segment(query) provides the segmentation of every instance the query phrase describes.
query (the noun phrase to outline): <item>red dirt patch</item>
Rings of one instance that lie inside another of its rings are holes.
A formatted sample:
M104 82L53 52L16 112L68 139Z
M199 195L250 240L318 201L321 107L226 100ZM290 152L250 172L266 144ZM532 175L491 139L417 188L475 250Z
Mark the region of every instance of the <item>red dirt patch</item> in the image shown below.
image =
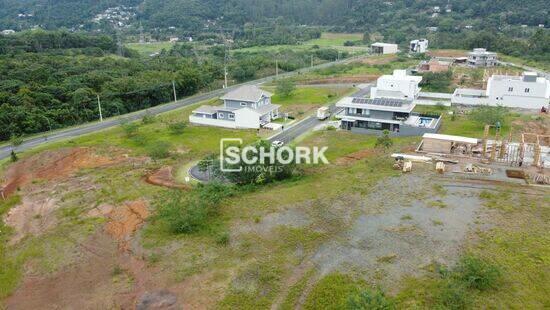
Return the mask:
M172 172L172 167L169 166L165 166L146 177L146 182L150 184L155 185L171 188L182 189L189 189L188 185L178 183L174 180Z
M366 149L350 154L346 155L337 159L336 158L335 164L338 165L348 165L360 160L371 156L377 154L377 151L374 149Z
M146 266L145 262L119 250L115 241L103 231L99 231L78 247L82 257L74 264L50 276L27 276L18 289L6 301L7 309L133 309L139 296L151 289L161 288L165 286L155 278L158 273Z
M48 198L37 200L33 200L25 196L21 204L11 209L5 217L5 224L13 228L15 233L9 243L12 245L18 242L26 236L29 235L39 235L51 228L56 226L58 220L54 213L54 211L58 208L55 199Z
M106 215L108 221L105 227L106 232L114 239L119 242L121 249L128 249L129 244L128 244L132 236L144 222L147 217L149 216L148 203L142 200L138 200L133 202L128 202L121 206L112 208L110 210Z
M23 187L36 179L55 180L61 179L69 176L78 170L84 168L91 168L103 166L117 162L118 160L94 154L90 148L80 148L69 148L53 151L46 151L22 160L10 166L4 176L3 190L6 197L10 195L18 189Z

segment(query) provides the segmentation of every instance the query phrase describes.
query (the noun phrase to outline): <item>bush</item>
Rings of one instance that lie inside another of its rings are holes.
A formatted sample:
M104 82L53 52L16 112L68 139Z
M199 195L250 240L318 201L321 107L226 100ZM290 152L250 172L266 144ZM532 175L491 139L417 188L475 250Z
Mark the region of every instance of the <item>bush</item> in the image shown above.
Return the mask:
M152 158L156 160L158 159L162 159L166 158L170 156L170 152L171 144L165 141L157 141L152 144L152 145L148 146L148 155Z
M158 217L166 224L169 231L174 234L191 233L198 231L204 227L208 218L209 210L197 202L186 199L183 193L179 191L173 191L164 199L162 204L159 208Z
M436 297L436 308L443 309L466 309L469 303L467 297L465 296L469 295L465 287L461 284L454 281L448 281L443 284Z
M375 146L377 148L382 148L386 150L390 148L393 144L393 142L391 138L389 136L390 132L388 130L384 130L382 136L379 136L376 141Z
M230 237L229 233L225 232L220 234L216 237L216 243L219 245L224 246L228 245L230 240Z
M210 220L217 215L219 204L225 198L233 195L233 189L225 185L217 183L211 183L206 185L200 185L188 194L180 191L171 191L159 200L157 219L161 221L167 227L168 231L174 234L188 234L197 232L203 229L208 225Z
M137 136L139 129L139 124L134 122L135 123L128 122L126 121L122 123L121 126L127 138L131 138Z
M375 310L385 310L396 309L395 304L393 300L387 298L383 292L379 288L373 292L369 290L365 290L356 295L352 296L348 299L348 309L353 310L360 310L364 309Z
M176 122L174 123L170 123L168 126L168 130L169 130L171 134L177 135L182 134L187 126L188 125L184 122Z
M466 287L481 290L485 290L490 288L494 288L501 274L500 270L495 266L478 258L471 256L463 257L456 268L456 273L458 278Z
M146 124L151 124L155 122L155 120L156 120L154 115L147 113L143 116L142 121L142 123L148 125Z

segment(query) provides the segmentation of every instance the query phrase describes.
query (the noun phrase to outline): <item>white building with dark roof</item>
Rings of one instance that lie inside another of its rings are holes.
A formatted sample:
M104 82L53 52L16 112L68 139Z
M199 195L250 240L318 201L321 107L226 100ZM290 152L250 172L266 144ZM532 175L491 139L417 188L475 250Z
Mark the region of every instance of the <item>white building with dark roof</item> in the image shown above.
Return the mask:
M220 98L223 102L223 105L217 106L204 105L192 111L192 113L189 118L191 123L195 124L231 128L248 128L259 129L279 117L279 105L271 104L271 98L272 94L257 87L252 85L245 85L229 92Z

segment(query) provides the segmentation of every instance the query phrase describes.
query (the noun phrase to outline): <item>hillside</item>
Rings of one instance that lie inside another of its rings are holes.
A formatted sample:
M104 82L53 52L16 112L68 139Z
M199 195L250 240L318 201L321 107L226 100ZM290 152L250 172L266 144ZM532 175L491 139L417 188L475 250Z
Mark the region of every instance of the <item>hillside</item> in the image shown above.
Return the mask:
M94 1L88 0L64 0L58 1L36 0L0 0L0 29L24 29L39 25L46 28L68 27L93 27L92 18L110 7L127 6L131 14L136 13L127 22L136 26L141 22L149 29L157 27L173 27L194 31L222 27L240 27L247 23L263 24L270 19L280 18L293 24L336 26L349 30L363 29L374 30L384 29L388 27L399 28L408 23L413 27L435 26L447 18L459 23L480 24L493 27L524 24L534 26L541 24L548 24L549 18L547 0L529 0L523 1L505 0L489 1L459 0L451 1L449 8L445 0L396 0L392 1L324 0L277 1L273 0L207 0L203 1L191 0L150 0L146 1L132 0L117 1L113 0ZM435 5L441 8L440 16L432 18ZM446 7L452 11L446 12Z

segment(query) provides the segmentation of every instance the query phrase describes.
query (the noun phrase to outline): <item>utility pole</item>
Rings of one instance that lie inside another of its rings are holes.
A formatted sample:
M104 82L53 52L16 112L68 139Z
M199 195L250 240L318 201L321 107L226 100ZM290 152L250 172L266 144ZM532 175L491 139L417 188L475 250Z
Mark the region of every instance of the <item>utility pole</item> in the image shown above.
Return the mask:
M228 77L227 65L225 65L224 68L224 88L227 88L228 86L228 82L227 75Z
M276 64L276 78L278 78L278 70L279 72L278 67L278 60L275 60Z
M174 98L174 102L177 102L177 97L175 85L175 81L173 79L172 83L173 91Z
M103 121L102 112L101 104L99 94L97 96L98 107L100 120L101 123Z
M311 56L311 68L313 68L314 64L314 58L312 54Z

